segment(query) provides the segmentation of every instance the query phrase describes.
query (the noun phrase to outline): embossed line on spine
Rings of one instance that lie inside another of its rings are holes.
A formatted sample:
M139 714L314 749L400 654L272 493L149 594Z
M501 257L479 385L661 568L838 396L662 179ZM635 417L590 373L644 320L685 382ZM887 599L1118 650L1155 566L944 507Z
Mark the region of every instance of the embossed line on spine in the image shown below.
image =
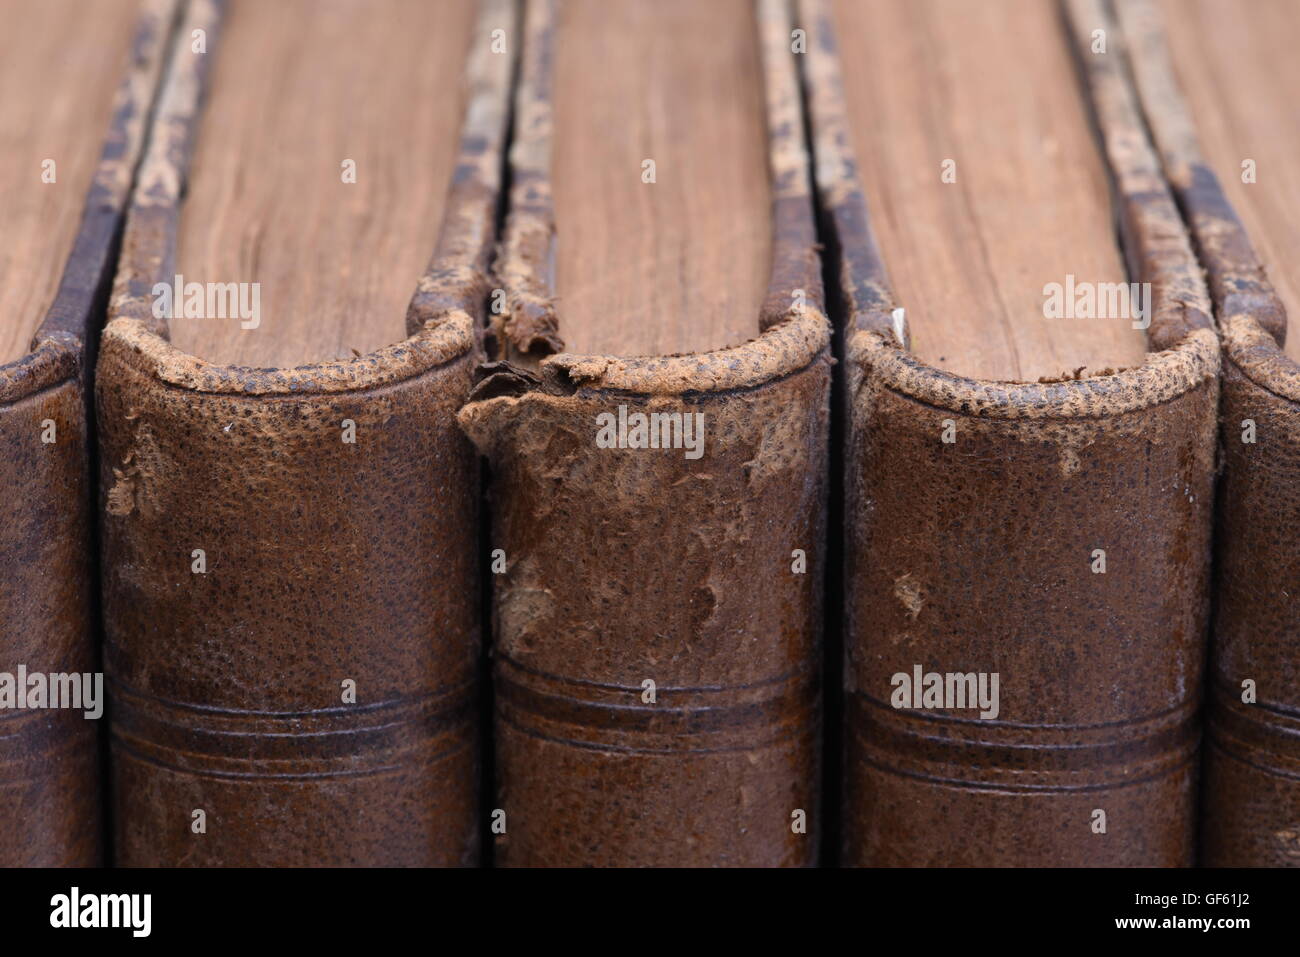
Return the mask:
M1239 691L1220 677L1212 686L1211 702L1206 723L1207 746L1215 748L1216 752L1265 772L1300 781L1300 714L1281 707L1263 703L1245 704L1240 701Z
M176 771L211 777L250 778L329 778L388 773L416 765L436 763L473 745L472 722L477 686L472 682L423 695L363 705L294 712L263 712L204 707L169 701L127 688L110 680L113 743L140 760Z
M1186 703L1160 714L1125 722L1096 725L1021 725L958 719L943 715L897 709L858 693L846 701L851 750L862 761L885 772L964 787L1025 791L1080 791L1132 785L1175 772L1193 759L1199 739L1196 702Z
M654 688L654 702L646 702L644 687L600 683L541 672L499 654L495 663L497 716L515 731L557 744L604 751L670 754L760 750L815 732L820 678L813 670L801 670L744 685Z

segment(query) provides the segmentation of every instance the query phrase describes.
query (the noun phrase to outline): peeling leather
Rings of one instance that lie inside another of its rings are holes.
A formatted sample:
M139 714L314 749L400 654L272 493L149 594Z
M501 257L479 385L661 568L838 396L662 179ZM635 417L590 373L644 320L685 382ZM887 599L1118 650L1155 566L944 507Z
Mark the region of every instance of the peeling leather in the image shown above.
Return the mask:
M154 127L143 184L132 206L98 371L106 663L111 689L116 863L155 866L472 865L478 860L476 676L479 650L477 571L478 460L454 421L479 356L473 329L482 317L512 63L490 53L490 30L513 24L513 4L488 2L476 27L460 152L436 252L410 303L407 339L357 358L283 370L219 366L176 350L149 311L148 290L171 271L178 213L211 52L205 58L178 57ZM221 4L193 2L180 36L205 28L210 52L217 41ZM191 553L206 550L206 574L191 573ZM343 704L342 681L356 681L356 704ZM191 831L196 808L206 812L206 834ZM341 441L342 422L355 422L356 444Z
M507 569L493 584L498 806L506 813L506 833L497 839L496 862L503 865L771 866L815 864L819 830L820 663L830 379L829 326L823 312L798 85L789 49L790 24L780 2L760 6L774 194L774 265L756 340L704 354L639 357L541 355L561 349L559 320L550 306L549 73L553 4L531 3L513 157L516 193L497 274L512 306L510 317L493 325L503 361L486 367L459 423L492 463L493 542L506 553ZM679 451L596 448L594 418L622 404L630 411L704 413L707 433L704 457L689 461ZM794 549L806 551L807 572L792 573ZM807 816L805 834L791 825L800 810ZM795 289L806 290L807 302L792 308ZM656 700L644 699L646 680L654 681Z
M819 195L836 240L833 257L846 307L845 767L843 864L934 866L1186 865L1192 862L1199 694L1207 613L1218 348L1199 271L1115 59L1089 61L1085 77L1121 203L1123 229L1135 278L1153 282L1152 352L1141 367L1054 383L979 382L931 368L906 351L906 333L892 321L897 304L872 229L852 154L829 8L808 0L799 7L811 40L804 67L811 111ZM890 706L891 676L917 665L942 672L999 672L1002 710L995 720L972 720L973 712L897 710ZM1080 25L1106 22L1097 4L1069 4ZM1107 550L1107 574L1091 573L1095 548ZM1091 830L1097 809L1106 812L1106 834ZM954 445L940 441L946 422L957 430Z

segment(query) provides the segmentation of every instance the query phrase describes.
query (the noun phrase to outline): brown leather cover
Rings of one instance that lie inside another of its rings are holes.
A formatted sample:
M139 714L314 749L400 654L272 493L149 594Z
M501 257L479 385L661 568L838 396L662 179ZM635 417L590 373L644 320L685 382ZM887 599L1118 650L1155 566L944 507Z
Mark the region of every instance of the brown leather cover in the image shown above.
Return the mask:
M1282 352L1287 316L1242 225L1201 153L1191 115L1176 82L1158 13L1149 2L1136 2L1118 7L1148 120L1163 157L1165 171L1188 221L1209 280L1223 342L1221 429L1222 464L1217 503L1214 637L1211 649L1201 836L1201 863L1212 866L1300 866L1300 670L1295 603L1300 587L1300 367ZM1245 681L1253 681L1256 700L1246 704ZM1248 420L1254 423L1254 442L1242 441Z
M804 3L801 20L810 33L806 70L820 193L835 246L831 251L845 303L846 449L845 765L844 864L921 866L1186 865L1192 862L1198 703L1206 627L1218 352L1205 291L1181 223L1141 127L1119 57L1089 55L1090 31L1109 24L1098 3L1075 3L1061 54L1076 46L1115 183L1133 279L1153 283L1152 352L1141 367L1081 379L1025 384L975 381L928 367L911 355L871 227L852 156L832 26L823 3ZM993 720L973 720L971 711L894 709L891 676L924 671L1000 674L1000 714ZM1093 549L1106 551L1107 573L1092 573ZM956 428L955 443L941 441L946 421Z
M485 260L491 247L511 66L508 56L491 55L490 30L514 27L511 4L485 3L470 56L470 98L440 243L407 313L410 338L359 358L291 369L224 368L176 351L150 310L154 282L170 281L179 204L205 76L217 40L220 6L197 0L184 24L130 214L98 376L106 655L112 698L112 783L117 862L124 865L469 865L478 857L476 686L479 640L477 575L477 461L454 421L477 357L473 331L486 297ZM192 56L188 39L195 28L208 31L208 55ZM207 574L192 574L191 553L206 550ZM342 681L356 681L356 704L342 704ZM356 422L356 444L340 440L345 419ZM205 811L207 833L195 833L195 810Z
M785 9L769 1L760 10L774 202L774 264L757 340L705 354L640 358L554 354L541 361L538 375L503 363L490 366L459 421L493 464L493 544L503 549L508 567L494 582L497 802L506 830L496 838L496 862L503 865L809 865L816 861L819 829L819 681L828 430L829 328L823 312L799 93ZM509 305L492 332L510 356L528 360L562 348L546 272L553 230L549 191L549 75L553 4L529 4L523 72L516 110L512 205L499 272ZM597 448L595 417L623 405L633 412L703 413L706 425L703 457L688 461L680 451ZM796 548L807 552L807 572L792 572Z
M155 0L142 6L135 32L132 62L116 95L111 126L86 200L83 218L55 298L26 356L0 368L0 605L0 670L13 675L20 664L30 673L95 673L100 667L95 643L92 501L86 389L116 241L141 150L147 115L155 94L176 4L170 0ZM0 711L0 866L89 866L100 862L103 846L97 722L85 718L82 710ZM42 443L43 421L54 421L56 442Z

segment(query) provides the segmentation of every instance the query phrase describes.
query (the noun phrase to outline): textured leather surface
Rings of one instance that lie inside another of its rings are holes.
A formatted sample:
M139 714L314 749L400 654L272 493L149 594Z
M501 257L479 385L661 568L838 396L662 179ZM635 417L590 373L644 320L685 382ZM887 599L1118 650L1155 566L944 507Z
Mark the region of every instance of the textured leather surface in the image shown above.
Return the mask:
M0 671L13 674L21 664L30 673L93 673L99 670L93 619L94 574L86 384L111 268L111 257L141 149L145 120L157 87L165 41L174 20L174 2L159 0L142 5L134 37L134 58L115 98L113 119L86 202L82 220L57 293L26 357L0 368L0 590ZM0 712L0 866L89 866L100 862L103 845L97 721L85 719L83 710L54 709ZM42 443L45 421L54 422L56 442Z
M1208 866L1300 866L1300 677L1294 597L1300 587L1300 405L1300 370L1254 316L1220 314L1224 333L1224 358L1221 444L1223 459L1216 523L1215 622L1210 669L1201 861ZM1247 422L1254 424L1254 443L1242 441ZM1247 681L1253 685L1254 701L1244 702Z
M1187 219L1208 277L1223 340L1221 427L1222 466L1217 501L1214 592L1216 608L1209 672L1201 862L1210 866L1300 866L1300 675L1295 604L1300 584L1300 368L1282 352L1288 319L1244 228L1200 150L1190 111L1178 86L1155 6L1144 1L1121 6L1121 21L1136 64L1135 77L1167 175ZM1247 682L1253 683L1255 700L1246 703ZM1253 441L1244 441L1253 424Z
M869 223L851 152L833 36L824 5L806 2L802 19L811 32L806 68L820 193L837 246L832 251L846 305L846 453L845 786L843 863L857 865L1185 865L1192 862L1197 715L1207 613L1217 359L1207 297L1180 222L1139 126L1116 58L1089 59L1085 77L1120 199L1127 251L1137 279L1152 281L1156 301L1148 360L1142 367L1084 379L1028 384L977 382L928 368L906 352L906 336ZM972 711L894 709L891 676L918 666L927 671L1000 674L1000 714L980 721ZM1103 10L1074 6L1081 23L1105 22ZM1097 548L1106 551L1106 574L1091 571ZM941 441L946 425L955 430L955 442Z
M66 363L68 376L57 384L0 406L0 481L6 490L0 509L0 670L13 675L21 664L31 672L85 673L98 671L91 618L93 589L87 434L83 398L76 376L76 362ZM0 866L94 865L100 859L100 801L97 759L98 722L84 719L82 711L61 709L0 712L0 862ZM42 422L54 421L59 439L53 446L41 444Z
M455 420L477 358L473 331L486 296L484 267L491 244L511 63L490 53L490 31L514 17L510 4L488 3L476 31L469 69L470 94L456 172L437 250L407 312L410 339L353 360L287 369L219 367L175 350L150 312L148 290L172 269L176 218L208 62L179 50L132 207L98 371L106 661L112 695L112 793L117 863L125 865L470 865L477 861L478 465ZM179 36L204 28L213 51L221 18L218 4L194 3ZM193 573L194 549L205 551L206 570ZM344 420L355 423L355 444L342 441ZM345 702L343 682L356 682L355 703ZM194 827L197 810L204 811L204 832Z
M797 80L788 47L790 26L779 3L761 7L774 197L774 264L758 340L707 354L626 359L607 356L548 355L536 375L505 363L489 365L459 421L492 463L493 545L504 549L507 570L494 581L494 651L498 792L506 832L497 837L496 862L503 865L773 866L815 863L819 830L819 686L830 364L828 325L823 315ZM552 5L532 4L512 161L515 193L499 272L511 307L491 332L509 358L527 362L563 348L545 270L553 231L547 177L550 121L546 93ZM691 461L679 450L597 448L596 415L626 411L704 414L704 455ZM806 572L794 571L796 549L806 552ZM800 288L807 300L790 308Z
M1237 316L1225 325L1222 425L1223 469L1219 490L1215 584L1216 614L1210 673L1210 693L1202 827L1202 863L1212 866L1300 866L1300 657L1297 653L1295 597L1300 591L1300 381L1300 371L1254 318ZM1243 422L1254 422L1256 443L1243 443ZM1256 701L1248 704L1242 701L1245 681L1254 682Z
M493 462L494 546L504 548L509 570L495 582L495 661L498 806L506 812L507 833L498 841L496 861L503 865L780 865L813 863L817 833L793 834L791 813L801 808L815 824L817 814L819 621L829 363L824 353L785 378L751 389L684 396L632 394L588 384L565 396L531 391L522 396L484 399L465 408L461 421ZM673 453L594 448L592 421L622 403L637 411L699 411L710 433L705 455L695 464ZM808 551L808 573L791 573L792 549ZM642 696L646 679L657 685L653 704ZM689 523L665 523L663 516L690 516Z
M128 865L472 864L476 846L474 693L477 644L475 500L477 470L452 417L469 385L470 352L390 385L274 398L176 388L165 368L132 348L132 331L118 326L106 334L100 363L106 656L113 703L113 767L117 862ZM207 834L190 833L192 810L206 811ZM207 574L191 573L193 548L206 550ZM356 422L357 445L343 444L339 423ZM357 682L356 705L342 704L343 680Z

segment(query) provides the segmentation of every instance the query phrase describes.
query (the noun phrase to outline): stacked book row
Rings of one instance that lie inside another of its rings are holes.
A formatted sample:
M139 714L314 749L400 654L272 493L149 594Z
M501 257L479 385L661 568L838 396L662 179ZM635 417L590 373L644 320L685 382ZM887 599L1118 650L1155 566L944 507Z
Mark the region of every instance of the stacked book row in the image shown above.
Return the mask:
M326 866L1184 866L1300 865L1300 345L1285 339L1300 247L1299 5L1206 0L479 1L0 0L0 303L0 865Z

